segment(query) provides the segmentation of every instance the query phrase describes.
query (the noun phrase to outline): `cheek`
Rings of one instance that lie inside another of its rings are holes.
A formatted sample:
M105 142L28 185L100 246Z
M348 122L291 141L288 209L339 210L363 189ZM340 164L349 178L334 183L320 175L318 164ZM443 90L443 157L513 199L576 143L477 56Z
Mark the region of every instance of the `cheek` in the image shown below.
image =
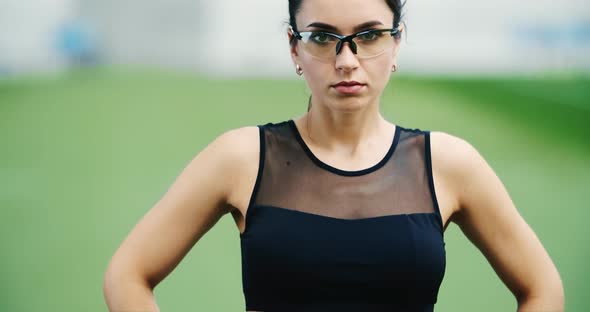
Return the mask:
M331 77L332 73L329 71L334 69L329 65L323 64L316 61L309 62L305 62L304 73L304 77L309 89L313 91L320 92L329 85L328 77Z
M391 75L391 70L393 63L387 60L380 62L369 62L365 64L365 68L373 85L377 88L380 89L384 88L388 82Z

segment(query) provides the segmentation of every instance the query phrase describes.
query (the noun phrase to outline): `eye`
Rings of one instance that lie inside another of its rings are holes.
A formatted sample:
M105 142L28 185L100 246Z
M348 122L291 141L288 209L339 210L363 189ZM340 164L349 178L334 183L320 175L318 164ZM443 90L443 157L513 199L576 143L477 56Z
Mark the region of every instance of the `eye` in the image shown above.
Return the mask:
M321 32L313 32L310 37L310 40L315 43L324 44L329 43L329 42L334 40L335 39L331 36L325 33Z
M365 41L372 41L377 40L380 36L381 38L382 34L381 32L373 31L368 31L370 32L363 33L357 36L360 40Z

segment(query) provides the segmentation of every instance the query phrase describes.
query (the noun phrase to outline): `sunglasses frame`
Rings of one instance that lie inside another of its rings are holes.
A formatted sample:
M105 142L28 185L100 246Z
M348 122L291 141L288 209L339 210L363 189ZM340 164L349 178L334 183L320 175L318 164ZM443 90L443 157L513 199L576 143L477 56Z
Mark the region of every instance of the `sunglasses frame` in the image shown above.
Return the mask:
M289 29L295 39L303 41L303 35L309 34L310 37L312 33L322 33L333 37L338 39L339 41L336 46L336 55L340 54L344 42L348 42L352 51L356 56L357 52L357 46L353 39L360 36L368 33L377 32L389 32L392 37L399 36L400 32L399 28L385 29L373 29L365 30L346 36L326 31L309 31L299 32L294 30L292 26L289 26Z

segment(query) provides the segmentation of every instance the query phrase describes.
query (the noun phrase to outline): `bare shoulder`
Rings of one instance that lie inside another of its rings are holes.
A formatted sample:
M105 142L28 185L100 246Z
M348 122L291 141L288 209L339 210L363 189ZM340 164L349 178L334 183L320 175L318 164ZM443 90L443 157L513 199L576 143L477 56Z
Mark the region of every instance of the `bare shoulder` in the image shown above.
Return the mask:
M223 154L225 158L225 166L224 171L227 175L227 183L231 185L226 198L227 207L229 211L239 210L244 215L250 193L255 183L258 171L260 152L260 129L256 126L246 126L229 130L222 134L216 140L218 145L219 152Z
M217 137L211 144L215 146L219 156L223 158L223 163L227 172L234 180L238 180L246 172L251 170L253 166L257 167L260 147L260 135L258 126L245 126L228 130Z
M469 142L463 138L443 131L430 131L430 140L432 163L433 174L435 182L435 188L445 190L437 193L441 210L446 210L448 217L455 222L459 214L464 203L461 198L462 194L466 189L468 181L473 180L473 175L482 170L489 167L477 149Z
M465 226L469 219L467 215L481 212L486 209L496 209L497 201L503 199L502 205L513 205L501 180L481 153L468 141L460 137L441 131L432 131L431 136L431 143L433 170L445 184L455 202L455 207L453 219L459 226Z
M443 171L448 174L460 174L469 169L466 165L474 165L474 161L481 157L481 156L474 146L466 140L458 136L441 131L433 131L430 133L431 141L431 150L433 159L436 158L437 163L440 164L439 169L441 172Z
M216 147L220 153L222 153L228 162L228 164L241 165L249 165L256 158L258 158L259 150L259 128L256 126L246 126L243 127L231 129L223 133L211 143L216 145Z

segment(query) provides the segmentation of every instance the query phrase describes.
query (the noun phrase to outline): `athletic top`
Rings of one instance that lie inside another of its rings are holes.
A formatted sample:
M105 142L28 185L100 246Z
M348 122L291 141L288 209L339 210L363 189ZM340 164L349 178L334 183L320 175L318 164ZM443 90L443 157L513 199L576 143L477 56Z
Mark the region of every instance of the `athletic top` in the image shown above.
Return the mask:
M304 142L293 119L281 122L258 125L260 137L260 158L257 177L245 217L245 231L240 234L242 265L242 278L246 310L263 311L433 311L446 266L446 255L442 221L434 189L430 152L430 132L396 126L393 140L387 154L376 164L363 170L349 171L336 168L317 158Z

